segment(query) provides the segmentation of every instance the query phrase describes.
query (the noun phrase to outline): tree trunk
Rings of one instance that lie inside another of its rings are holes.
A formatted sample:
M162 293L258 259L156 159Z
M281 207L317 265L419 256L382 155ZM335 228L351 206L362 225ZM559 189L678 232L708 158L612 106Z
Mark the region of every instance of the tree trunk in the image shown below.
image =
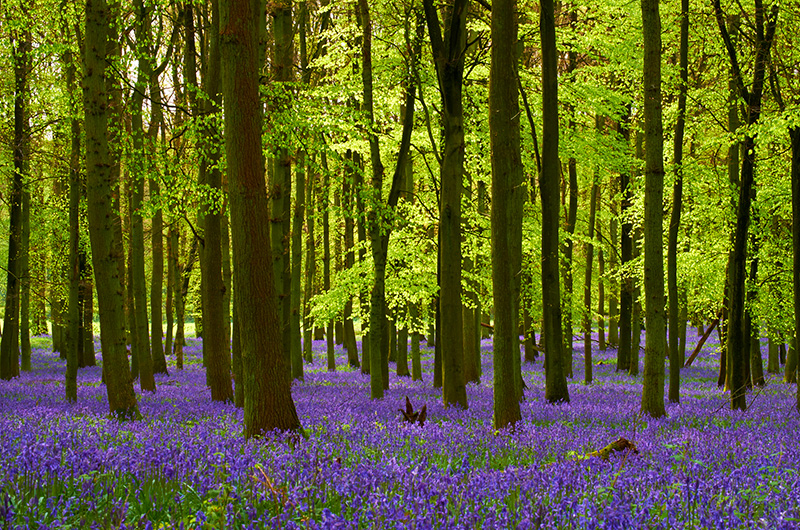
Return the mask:
M81 183L81 127L77 116L70 117L71 141L69 176L69 225L70 229L69 250L69 279L68 318L66 348L67 363L65 384L66 398L67 402L77 403L77 371L79 363L80 327L81 316L79 304L80 268L80 207ZM71 106L77 104L76 81L76 71L71 49L64 52L63 61L65 68L67 93L70 99Z
M442 124L444 140L444 151L440 168L441 194L439 205L439 223L441 280L439 298L441 326L443 400L446 407L454 403L463 408L468 408L463 367L463 333L461 303L461 200L464 169L464 137L462 92L466 30L467 0L455 0L446 7L445 30L443 39L438 15L431 0L424 0L423 3L442 102Z
M559 132L558 109L558 89L557 54L553 0L541 0L540 20L542 55L542 102L543 114L542 169L540 179L540 192L542 204L542 284L544 323L545 376L546 380L545 396L548 402L554 403L570 401L564 364L561 307L561 297L559 281L559 199L558 194L559 170L558 147Z
M675 173L675 181L673 185L672 206L668 235L667 263L669 314L668 337L669 357L669 402L674 403L680 402L680 369L682 365L680 361L681 354L679 350L679 297L677 267L677 252L682 204L683 182L683 146L685 125L686 103L688 88L688 42L689 20L689 0L681 0L680 45L680 80L678 100L678 114L675 126L673 150Z
M164 256L163 231L163 209L159 207L153 216L151 226L152 271L150 295L151 319L151 348L154 373L168 374L166 359L164 354L163 337L163 312L162 308L163 294ZM154 72L150 79L150 96L153 102L151 109L151 129L149 134L152 148L157 145L159 126L162 122L162 101L158 75ZM148 182L151 201L159 202L160 190L159 175L150 178ZM162 131L162 144L164 134Z
M747 243L755 166L755 137L747 133L742 143L743 158L741 167L737 208L737 218L728 278L729 284L729 319L726 339L732 409L746 410L746 377L750 360L745 355L750 338L743 335L745 306L745 271L747 255ZM752 88L749 92L744 85L734 47L727 30L719 0L714 0L715 16L733 68L734 79L740 96L746 101L747 126L751 126L757 123L760 116L766 65L775 32L778 4L773 4L771 15L765 14L761 0L756 0L755 9L756 33ZM766 32L764 26L765 18L767 23Z
M493 43L491 54L489 105L492 176L491 238L492 242L492 279L495 314L493 395L494 399L494 429L500 429L512 426L521 419L516 379L517 374L513 360L515 352L519 360L519 349L514 300L514 266L511 257L513 252L512 225L516 222L511 202L515 199L514 188L521 179L523 170L520 149L520 130L517 85L514 77L516 60L517 28L515 17L516 0L494 0L491 20L491 35Z
M353 210L353 204L354 194L353 183L355 179L354 174L359 165L360 155L351 151L347 157L353 162L346 170L343 178L342 201L344 219L345 269L352 269L355 265L355 254L353 249L355 242ZM343 318L344 346L347 352L349 367L360 368L354 325L352 315L352 298L350 296L345 305Z
M223 305L223 299L226 289L222 275L222 199L222 177L219 169L220 151L220 134L211 124L203 128L202 154L204 179L210 193L215 199L213 204L207 204L201 209L203 224L203 248L200 253L202 278L201 285L204 360L207 364L207 379L213 401L231 402L234 396L231 381L231 351L226 332L227 320ZM221 106L220 77L219 9L217 0L211 0L211 26L209 33L208 63L206 67L205 91L209 96L204 102L204 115L213 116Z
M22 219L21 242L20 271L20 336L21 370L27 372L31 371L30 311L31 274L30 265L30 241L31 229L30 225L31 209L31 201L30 182L26 182L23 188L22 199ZM25 127L26 131L24 136L25 166L24 172L27 176L29 170L29 140L30 134L28 130L29 126L26 119Z
M106 55L106 38L112 20L105 0L86 0L86 20L83 91L84 99L86 147L87 195L88 220L93 264L96 279L101 331L101 346L103 354L103 373L108 396L110 413L121 419L133 419L139 415L126 355L126 337L122 277L119 259L121 244L114 224L119 222L119 217L113 213L113 188L117 186L112 169L112 157L109 151L108 138L108 94L105 75Z
M662 211L664 171L663 164L663 133L661 91L661 24L658 0L642 0L641 7L643 22L644 62L643 76L644 94L644 126L646 151L645 170L644 257L644 275L646 334L643 389L641 405L642 412L656 418L666 415L664 403L664 361L666 346L666 334L664 312L664 285L663 262Z
M592 279L593 255L594 245L590 242L586 244L586 258L584 284L584 308L583 329L584 351L584 383L589 384L593 382L592 343L591 338L592 310ZM587 234L587 239L591 241L595 232L595 224L597 205L599 198L599 187L596 180L592 185L591 192L590 210ZM595 180L599 177L599 171L595 171Z
M258 437L273 429L301 430L299 420L291 394L289 371L283 351L281 325L277 304L268 229L268 200L264 184L261 138L262 130L262 112L259 96L258 12L257 3L246 0L221 0L220 5L220 46L222 58L222 90L224 95L225 141L229 175L233 259L236 264L234 271L234 290L238 301L245 392L244 415L244 438Z
M369 335L370 371L371 399L381 399L388 388L388 360L385 345L386 325L385 272L388 253L388 246L393 221L381 207L384 166L381 161L378 137L374 132L369 132L370 156L372 167L372 198L373 204L368 216L368 222L374 267L374 278L370 301L370 331ZM409 80L405 97L405 109L402 136L397 163L392 179L391 188L386 201L389 211L393 212L399 198L401 184L405 175L405 167L408 162L414 111L415 83ZM373 108L372 56L371 52L372 27L367 0L359 0L358 9L362 26L362 59L363 109L369 124L374 123ZM409 77L414 70L415 65L412 61Z
M292 248L290 314L290 333L291 373L293 380L304 380L303 365L302 338L300 326L302 309L301 302L302 248L302 231L305 214L306 184L306 177L304 159L299 157L296 165L295 186L295 205L292 222L292 239L291 244Z
M793 218L792 224L793 272L793 295L795 334L795 342L800 325L800 127L794 127L789 130L792 150L791 167L792 210ZM800 412L800 385L798 385L796 401L796 409Z
M10 195L9 235L6 291L5 298L3 332L0 341L0 378L7 380L19 376L20 352L19 338L20 326L20 278L22 271L22 201L25 173L27 167L26 152L28 129L27 105L30 40L27 35L19 39L13 50L15 92L14 103L14 113L13 176Z
M605 330L605 284L606 280L605 275L605 255L602 246L598 250L598 311L597 315L598 335L598 350L605 351L607 347L606 343ZM602 241L601 236L601 227L597 225L597 237L598 241ZM600 196L597 200L600 201Z
M323 288L326 292L330 290L331 286L331 277L330 264L331 260L330 237L330 215L329 211L330 189L330 176L327 164L327 158L324 150L321 155L321 159L323 171L323 180L321 193L319 199L319 209L323 215ZM327 323L326 343L327 365L328 371L335 371L336 367L335 362L333 328L333 320Z
M629 371L631 363L632 336L633 278L628 265L632 260L633 251L631 233L632 225L629 215L632 197L629 172L625 170L620 173L620 193L621 201L620 208L622 220L620 238L620 264L622 272L620 286L619 336L617 371ZM623 138L627 147L630 141L630 105L625 115L617 124L617 130Z

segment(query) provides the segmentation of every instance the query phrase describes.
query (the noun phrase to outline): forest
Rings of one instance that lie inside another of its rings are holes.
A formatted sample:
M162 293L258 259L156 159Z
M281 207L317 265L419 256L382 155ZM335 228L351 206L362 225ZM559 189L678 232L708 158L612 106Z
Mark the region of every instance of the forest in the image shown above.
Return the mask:
M800 393L796 332L800 327L800 48L800 0L590 1L576 4L551 0L4 0L0 7L0 270L7 279L0 287L0 528L796 528L800 523L799 459Z

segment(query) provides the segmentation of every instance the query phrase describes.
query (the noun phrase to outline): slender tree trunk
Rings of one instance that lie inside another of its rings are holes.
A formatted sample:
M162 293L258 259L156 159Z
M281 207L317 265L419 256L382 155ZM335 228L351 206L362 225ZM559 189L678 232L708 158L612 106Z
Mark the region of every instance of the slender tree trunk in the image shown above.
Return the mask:
M683 146L685 125L686 103L688 88L688 56L689 0L681 0L680 45L680 80L678 100L678 114L675 126L673 150L675 170L675 181L673 185L672 206L668 235L667 263L669 314L668 336L669 358L669 402L674 403L680 402L680 367L681 369L679 346L679 296L677 266L677 253L682 204L683 182Z
M793 269L793 296L795 331L795 341L800 327L800 127L794 127L789 130L792 150L791 165L792 210L793 216L792 227ZM800 385L798 385L796 401L796 409L800 412Z
M563 348L558 246L559 238L559 207L558 194L559 170L558 147L559 132L558 107L557 51L553 0L541 0L540 19L542 55L542 100L543 116L542 169L540 179L540 192L542 204L542 282L544 325L545 377L546 381L545 396L549 403L569 402L569 394L566 380L565 359Z
M168 374L163 342L163 314L162 305L163 297L164 255L163 232L163 209L158 208L152 218L151 229L152 270L150 296L151 318L151 349L153 360L153 369L154 373ZM162 118L160 85L157 75L151 75L150 84L150 92L153 102L151 118L151 131L150 136L151 146L155 147L159 128L157 124L161 124ZM159 177L149 179L148 183L151 201L158 201L160 193ZM162 131L162 144L164 134Z
M213 401L232 401L234 396L231 381L231 348L226 330L228 323L222 300L226 290L222 275L222 202L218 197L213 205L208 205L203 213L204 239L201 255L203 344L209 384ZM217 0L211 0L211 25L209 36L208 64L206 68L205 90L210 96L204 103L204 115L213 116L221 106L220 81L221 64L219 36L219 9ZM213 195L222 195L222 177L219 169L220 151L218 147L220 143L219 133L212 125L204 129L203 150L203 159L207 165L205 169L205 183Z
M594 246L589 241L586 245L586 258L584 284L584 315L583 322L584 356L584 381L586 385L592 383L593 378L593 374L591 334L592 312L592 282L593 254ZM588 240L591 241L595 231L595 224L597 205L599 197L599 187L596 181L592 185L591 194L590 210L587 235ZM595 180L599 177L597 170L595 174Z
M105 0L86 0L86 22L83 88L85 118L88 221L99 308L101 333L101 346L103 353L103 372L111 414L120 419L133 419L139 415L126 355L126 344L122 270L119 263L120 242L117 238L118 233L114 225L119 222L119 216L112 214L113 198L113 188L117 186L112 169L112 157L109 151L108 138L108 95L105 72L106 58L106 39L111 21L111 17Z
M81 168L81 128L77 115L70 116L71 142L69 177L69 225L70 229L69 252L69 280L68 317L66 353L67 361L65 387L67 401L73 403L77 402L77 373L79 362L80 313L79 300L80 266L79 244L80 240L80 222ZM71 105L77 104L76 83L76 70L71 50L66 50L63 61L65 68L67 93L70 98Z
M438 14L434 8L432 0L423 1L442 102L442 122L444 141L444 151L440 168L441 194L439 205L439 223L441 280L439 297L441 342L437 338L437 346L441 343L443 398L445 406L456 404L462 408L468 408L463 367L463 333L461 303L461 196L464 168L464 136L462 91L466 33L467 0L454 0L446 9L444 38L442 36Z
M291 359L292 379L304 380L300 322L302 309L301 302L302 248L302 231L305 214L306 179L304 159L299 158L296 165L295 186L295 205L292 222L292 240L291 291L290 337L291 341L290 345Z
M305 362L309 363L313 363L313 327L314 323L310 317L310 312L311 306L310 301L313 294L316 270L315 226L316 213L313 208L315 195L314 194L316 174L308 173L309 177L309 181L306 187L306 224L307 228L306 245L306 265L304 295L303 344L303 357Z
M373 204L368 216L368 221L374 268L374 278L370 301L370 334L369 338L370 368L370 386L372 399L382 399L389 384L387 351L384 342L386 333L385 318L386 310L385 287L385 274L389 241L393 220L381 209L384 166L381 161L379 144L377 135L371 131L369 138L372 169L372 196ZM408 162L414 111L415 84L409 80L407 87L401 144L389 194L386 201L389 211L393 212L398 201L406 166ZM362 26L362 59L363 109L369 124L374 123L373 110L372 54L371 56L372 26L367 0L359 0L358 9ZM411 71L414 72L413 60Z
M747 243L755 166L755 137L747 133L742 143L743 158L741 167L737 208L737 218L728 278L729 284L729 323L726 335L729 380L731 391L731 409L746 410L746 377L750 360L745 355L750 338L743 335L745 307L745 272L747 253ZM754 45L755 51L752 87L749 91L745 88L734 47L727 30L719 0L714 0L714 9L719 29L726 47L733 70L734 78L739 94L747 103L747 125L752 126L759 121L767 60L774 36L779 4L774 4L770 14L765 14L761 0L756 0L755 7L756 36Z
M31 229L30 225L31 215L31 202L30 181L24 184L22 196L22 219L21 242L20 271L20 336L21 370L27 372L31 371L30 311L31 276L30 261L30 241ZM26 130L24 138L26 155L25 156L25 174L29 174L29 131ZM26 120L25 128L30 129Z
M605 256L602 246L598 250L598 311L597 315L598 335L598 348L601 352L606 350L605 323L605 261ZM601 228L597 225L597 239L601 242ZM600 201L600 196L597 200Z
M330 177L327 165L327 159L324 151L322 154L323 177L322 190L319 200L319 209L323 215L323 288L326 292L330 290L331 286L331 276L330 265L331 260L330 237L330 215L329 211L330 191ZM334 346L334 329L333 321L329 321L327 326L326 339L327 367L328 371L335 371L336 367L335 363Z
M355 242L353 210L354 189L353 184L355 178L354 174L359 164L360 154L350 152L348 158L352 165L348 166L344 175L342 193L342 202L344 217L344 228L345 268L350 269L355 266L355 254L353 249ZM344 345L348 355L348 363L351 368L360 368L354 325L352 315L352 298L348 298L345 305L343 326L344 336Z
M96 362L94 346L94 337L93 320L94 316L93 299L93 288L91 264L88 257L85 252L80 251L80 275L81 279L79 289L79 311L82 313L80 317L81 326L79 332L79 368L91 366L95 366Z
M644 88L644 123L646 151L645 170L644 265L644 275L646 326L645 358L642 403L642 412L656 418L666 415L664 403L664 361L666 346L666 334L664 312L664 290L662 224L663 179L664 175L663 160L663 134L661 92L661 25L658 0L642 0L641 7L643 22L644 60L643 82Z
M29 36L24 36L13 43L13 54L15 87L14 112L13 177L9 199L10 206L7 275L2 339L0 339L0 378L7 380L19 376L20 352L19 338L20 324L20 279L22 272L22 203L26 166L26 137L29 133L27 110L30 40Z
M259 82L258 25L259 12L258 3L250 0L221 0L220 5L220 45L222 60L222 87L225 109L225 139L229 176L233 257L236 266L234 270L234 289L238 301L243 368L245 376L244 431L245 438L258 437L273 429L300 430L300 424L291 394L290 380L286 375L289 371L283 351L281 325L277 304L268 231L268 201L264 183L261 139L262 127L262 113L258 91Z
M620 263L622 271L620 285L619 338L617 371L629 371L631 362L632 336L633 278L628 265L632 260L633 251L631 233L632 225L629 215L632 199L629 170L623 170L620 175L620 193L621 201L620 208L622 220L620 238ZM617 132L621 134L627 147L630 141L630 129L629 125L630 113L630 107L624 118L617 123Z

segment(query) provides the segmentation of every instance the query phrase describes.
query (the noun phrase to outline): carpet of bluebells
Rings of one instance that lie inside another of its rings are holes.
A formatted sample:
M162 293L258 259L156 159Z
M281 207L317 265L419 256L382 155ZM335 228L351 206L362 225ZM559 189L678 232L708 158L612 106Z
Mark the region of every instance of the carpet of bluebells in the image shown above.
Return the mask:
M638 415L642 379L615 372L615 350L594 351L595 384L583 385L583 349L576 342L574 379L569 384L571 403L555 406L545 403L542 362L523 365L527 399L521 405L523 420L514 431L496 432L492 426L492 342L483 341L483 382L468 385L469 410L443 408L439 390L432 388L432 352L423 346L424 382L391 376L391 387L383 401L370 401L368 376L346 367L346 355L337 347L338 371L327 372L323 342L314 343L315 363L305 366L305 381L293 384L293 395L308 438L300 440L280 433L246 443L242 436L242 412L229 404L212 403L201 364L199 340L189 339L186 369L157 377L158 392L138 395L143 420L123 423L108 418L107 400L99 366L79 371L78 404L68 406L64 399L64 362L51 352L47 336L34 339L33 371L11 381L0 381L0 528L627 528L800 528L800 438L793 386L785 386L778 376L770 376L767 386L748 394L748 412L730 412L726 394L716 387L717 344L710 340L693 366L682 371L681 404L667 406L668 418L656 420ZM639 453L614 454L608 460L585 456L622 436L636 443ZM421 427L399 421L406 395L416 407L427 405L428 421Z

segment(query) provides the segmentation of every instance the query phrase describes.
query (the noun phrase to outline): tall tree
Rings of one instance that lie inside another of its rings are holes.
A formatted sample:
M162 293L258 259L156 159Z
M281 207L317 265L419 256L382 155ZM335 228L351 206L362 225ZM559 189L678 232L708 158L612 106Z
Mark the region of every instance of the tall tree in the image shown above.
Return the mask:
M20 330L20 278L22 274L22 229L23 219L22 204L26 174L27 162L26 158L29 129L28 124L28 81L31 45L29 32L17 30L17 35L13 38L14 87L14 110L13 177L10 196L9 234L6 291L2 340L0 338L0 378L7 380L19 376L20 352L19 336Z
M664 403L664 362L666 347L666 331L665 326L662 221L663 182L664 178L663 155L663 132L661 90L661 22L659 10L659 0L641 0L643 26L644 58L643 76L644 94L645 165L644 265L644 276L646 333L642 412L654 417L660 417L666 415Z
M620 209L621 223L620 246L620 267L622 272L620 284L619 337L617 370L627 371L631 369L633 290L633 280L632 275L628 268L633 256L633 248L631 235L632 225L629 212L632 206L631 180L629 170L625 169L620 174ZM621 136L627 149L630 141L630 129L629 124L631 107L629 103L623 118L617 122L617 130Z
M228 163L232 250L235 266L233 279L237 302L245 388L244 417L244 434L246 438L257 437L272 429L300 430L300 423L292 397L288 370L283 353L281 326L278 311L269 237L268 200L264 182L261 133L263 120L259 91L259 17L261 12L259 0L220 0L220 42L225 125L225 144Z
M139 61L137 80L132 96L133 113L131 119L134 157L138 163L132 164L130 175L132 180L131 207L131 236L130 245L132 260L130 279L133 287L134 315L135 328L131 330L133 340L132 347L138 360L140 386L143 391L156 391L150 348L149 326L145 269L143 208L145 176L150 169L148 157L144 157L145 149L145 141L143 125L143 104L152 68L148 44L151 38L150 31L151 27L150 12L145 8L143 0L135 0L134 5L137 19L136 42Z
M746 410L745 392L747 385L747 373L750 361L747 355L750 338L743 335L745 307L745 274L747 255L747 245L756 157L755 134L748 131L741 143L743 158L742 158L736 211L737 219L728 274L729 298L729 316L726 341L729 381L732 409ZM745 101L746 124L751 127L758 122L760 116L767 62L774 37L778 14L778 4L774 2L768 14L761 0L755 0L755 53L752 84L750 90L745 86L736 50L726 27L724 14L718 0L714 0L713 5L718 27L729 58L734 82L740 97Z
M222 177L219 167L220 153L220 137L214 121L218 117L221 106L220 80L219 9L218 0L212 0L210 4L211 10L211 28L209 32L208 63L205 67L205 90L207 97L204 102L204 113L210 126L203 127L202 153L203 161L200 170L205 172L203 180L214 203L205 209L203 217L203 249L201 253L203 328L204 357L207 363L208 379L213 401L233 401L233 391L231 380L231 351L226 330L230 325L223 306L223 297L226 290L222 275L222 218L224 214L222 200Z
M546 389L545 396L550 403L569 402L569 396L564 365L564 357L558 247L559 243L559 172L558 143L559 139L557 54L553 0L540 0L540 17L542 60L542 147L540 185L540 193L542 205L542 236L541 240L542 266L542 284Z
M399 200L401 184L405 175L405 166L408 162L413 124L415 92L416 84L412 81L408 82L405 95L402 137L397 162L392 178L390 191L384 207L382 196L384 169L380 154L379 140L372 126L374 122L372 60L372 24L367 0L358 0L358 12L362 27L362 57L363 110L370 126L368 135L372 168L372 206L369 213L368 225L374 268L373 285L370 300L370 331L369 338L371 399L382 399L388 386L388 351L383 346L387 329L385 324L386 310L385 277L389 242L393 220L391 216ZM406 75L411 76L413 69Z
M595 233L595 225L597 206L599 199L600 190L596 179L591 187L590 210L587 233L585 274L584 279L584 308L583 329L584 351L584 382L589 385L593 379L592 351L591 338L592 310L592 283L593 261L594 246L592 240ZM594 178L597 179L599 177L597 169ZM601 122L600 117L597 117L598 126Z
M439 304L441 323L440 334L435 343L442 346L442 369L443 399L446 406L455 404L467 409L467 398L463 367L463 334L461 300L461 204L464 169L464 124L462 93L466 42L466 21L468 0L453 0L445 6L444 35L441 28L439 17L432 0L423 0L424 9L442 104L442 125L444 141L443 153L440 170L441 194L439 204L439 225L440 281Z
M681 354L679 350L679 297L677 267L677 252L682 204L683 182L683 147L685 126L686 104L688 88L688 42L689 20L689 0L681 0L681 9L679 65L680 82L678 98L678 113L675 125L673 151L675 171L675 180L673 185L672 204L668 236L667 263L669 314L669 338L668 342L669 352L669 402L674 403L680 402L680 382Z
M87 0L85 12L84 69L83 79L86 144L87 198L88 222L92 254L92 263L96 278L103 360L103 371L111 414L121 419L133 419L139 415L127 358L123 288L117 227L120 218L113 214L113 188L117 186L112 169L112 157L109 151L108 132L109 95L106 84L106 41L112 19L106 0Z
M494 344L494 427L498 429L511 426L521 419L513 358L513 354L519 355L513 287L515 273L511 260L512 246L511 238L514 210L509 203L514 199L514 190L521 178L523 169L520 150L520 114L515 73L517 38L516 0L495 0L492 5L491 24L492 43L489 94L489 119L492 160L492 278L495 315Z

